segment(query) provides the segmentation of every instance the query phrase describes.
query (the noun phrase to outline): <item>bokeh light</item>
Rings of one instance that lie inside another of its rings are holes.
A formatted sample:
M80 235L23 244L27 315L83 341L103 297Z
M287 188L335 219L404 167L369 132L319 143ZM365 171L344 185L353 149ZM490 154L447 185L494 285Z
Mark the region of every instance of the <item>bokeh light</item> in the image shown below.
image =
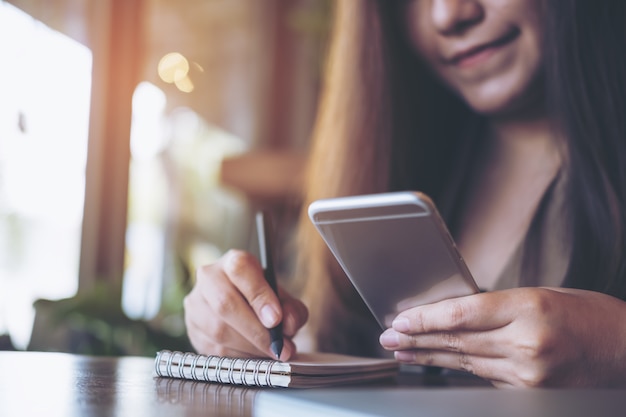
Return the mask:
M177 52L165 54L158 63L158 73L160 78L167 83L174 83L179 80L183 79L188 76L189 70L189 62L183 55Z

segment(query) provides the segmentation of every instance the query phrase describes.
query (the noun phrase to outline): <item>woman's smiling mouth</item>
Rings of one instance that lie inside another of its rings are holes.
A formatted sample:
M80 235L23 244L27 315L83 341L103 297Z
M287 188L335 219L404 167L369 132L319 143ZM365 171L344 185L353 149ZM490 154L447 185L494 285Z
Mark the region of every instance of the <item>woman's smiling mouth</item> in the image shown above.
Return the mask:
M454 53L446 60L448 64L461 68L466 68L471 67L479 63L484 61L503 47L513 41L519 36L520 32L518 29L513 29L502 37L497 39L494 41L471 47L461 51Z

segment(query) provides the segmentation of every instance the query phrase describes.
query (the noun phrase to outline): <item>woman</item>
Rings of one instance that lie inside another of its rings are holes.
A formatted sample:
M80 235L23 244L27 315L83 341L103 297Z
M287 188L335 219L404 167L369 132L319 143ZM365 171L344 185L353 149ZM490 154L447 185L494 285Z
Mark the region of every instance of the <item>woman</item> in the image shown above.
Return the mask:
M428 193L441 209L460 250L480 287L490 291L406 310L378 339L378 329L303 214L301 221L298 252L300 260L296 276L304 281L304 295L311 317L302 303L281 290L281 305L264 282L258 263L250 254L232 250L217 263L198 270L197 285L184 302L190 339L198 351L217 354L270 355L268 329L283 319L286 337L282 360L296 352L292 338L305 323L297 347L372 355L381 346L403 362L467 370L500 386L613 386L626 384L626 276L625 265L626 205L626 63L622 52L626 38L623 22L626 1L608 0L597 4L582 0L415 0L405 1L339 1L328 75L309 166L305 203L324 197L412 189Z

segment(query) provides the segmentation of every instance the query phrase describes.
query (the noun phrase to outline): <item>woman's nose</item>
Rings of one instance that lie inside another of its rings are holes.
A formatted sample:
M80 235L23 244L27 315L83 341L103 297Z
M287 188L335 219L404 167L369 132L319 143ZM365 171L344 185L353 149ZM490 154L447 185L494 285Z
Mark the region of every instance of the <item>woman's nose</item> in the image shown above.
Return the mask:
M452 35L461 33L476 23L482 20L484 16L484 9L481 0L432 0L431 17L435 28L441 33L445 35Z

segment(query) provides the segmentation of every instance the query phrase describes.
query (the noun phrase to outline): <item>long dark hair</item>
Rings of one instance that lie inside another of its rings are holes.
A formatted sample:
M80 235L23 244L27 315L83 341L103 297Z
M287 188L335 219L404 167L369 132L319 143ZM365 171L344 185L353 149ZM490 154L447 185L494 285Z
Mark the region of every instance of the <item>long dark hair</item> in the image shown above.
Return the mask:
M606 0L599 2L580 0L546 1L546 84L549 103L567 144L568 183L567 196L572 252L566 279L566 286L601 291L626 300L626 280L624 267L626 258L625 237L626 217L626 53L626 2L619 0Z
M304 206L318 198L406 189L419 189L431 195L438 204L450 182L450 174L456 172L473 158L471 147L467 146L467 126L480 123L480 118L430 74L408 42L402 19L405 2L384 0L337 1L336 18L323 97L315 130L306 183ZM607 0L592 3L587 0L549 0L544 2L546 59L545 74L546 98L564 142L567 179L566 201L572 253L566 278L566 286L598 290L626 299L626 285L624 277L626 206L626 45L626 1ZM342 326L340 316L366 314L357 297L303 212L300 223L298 246L299 260L297 276L305 281L305 296L312 308L310 324L320 338L329 326Z

